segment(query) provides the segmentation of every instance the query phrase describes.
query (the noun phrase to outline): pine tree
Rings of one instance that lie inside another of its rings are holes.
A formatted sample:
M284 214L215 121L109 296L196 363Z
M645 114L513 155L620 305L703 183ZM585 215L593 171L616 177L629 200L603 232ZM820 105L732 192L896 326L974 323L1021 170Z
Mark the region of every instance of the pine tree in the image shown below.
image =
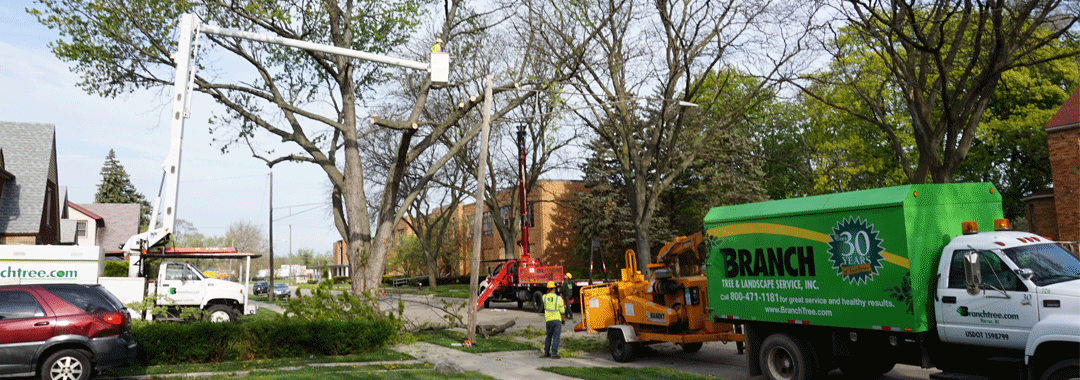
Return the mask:
M142 194L137 191L130 181L130 177L116 158L115 152L111 149L101 170L102 179L95 196L95 203L140 203L140 218L139 231L145 231L149 223L149 216L152 209L150 204Z

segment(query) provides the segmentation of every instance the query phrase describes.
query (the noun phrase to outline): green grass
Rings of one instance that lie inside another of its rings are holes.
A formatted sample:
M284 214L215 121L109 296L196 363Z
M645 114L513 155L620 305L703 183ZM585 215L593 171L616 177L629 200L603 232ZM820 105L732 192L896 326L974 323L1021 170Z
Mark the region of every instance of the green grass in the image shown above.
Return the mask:
M149 375L177 373L212 372L227 372L246 371L258 369L278 369L284 367L297 367L320 363L347 363L389 361L414 360L413 356L386 348L380 348L368 353L339 356L320 356L304 358L294 358L259 360L205 364L166 365L142 367L141 366L120 368L106 371L109 376L120 376Z
M578 338L563 336L560 343L560 352L564 351L597 352L604 352L608 350L608 343L606 339L601 339L595 336L586 337L582 338Z
M418 341L425 342L462 351L476 354L481 353L506 351L535 350L536 346L498 337L488 338L477 336L475 343L472 347L463 347L463 343L466 337L463 332L448 330L434 330L432 331L425 331L413 334Z
M430 363L401 365L393 364L385 365L345 366L323 367L298 367L268 370L253 370L246 372L216 375L202 378L216 380L220 379L261 380L305 380L316 378L323 380L383 379L426 380L449 379L495 379L476 372L468 372L457 375L451 375L435 374Z
M254 315L245 315L238 318L240 322L260 320L266 320L275 318L279 315L277 312L264 308L259 308Z
M419 290L416 286L394 287L385 285L382 289L389 293L425 295L433 295L437 297L455 298L468 299L470 287L468 284L448 284L446 285L438 285L436 290L431 290L429 286L424 286L423 290Z
M629 367L540 367L539 370L550 372L566 376L589 380L605 380L609 379L632 380L647 380L660 379L683 380L710 380L714 379L713 377L685 372L671 369L648 367L645 368Z

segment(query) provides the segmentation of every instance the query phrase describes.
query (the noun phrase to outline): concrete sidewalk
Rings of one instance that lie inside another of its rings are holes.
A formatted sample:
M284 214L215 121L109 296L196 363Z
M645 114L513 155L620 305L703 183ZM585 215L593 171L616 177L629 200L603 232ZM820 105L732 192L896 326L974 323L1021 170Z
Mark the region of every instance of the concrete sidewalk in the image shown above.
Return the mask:
M540 367L552 366L595 367L597 363L588 359L574 358L552 359L542 357L538 351L509 351L474 354L432 344L419 342L395 347L393 349L416 357L418 361L423 362L436 363L443 360L447 360L459 366L466 371L475 371L499 379L551 379L560 380L572 378L536 369Z

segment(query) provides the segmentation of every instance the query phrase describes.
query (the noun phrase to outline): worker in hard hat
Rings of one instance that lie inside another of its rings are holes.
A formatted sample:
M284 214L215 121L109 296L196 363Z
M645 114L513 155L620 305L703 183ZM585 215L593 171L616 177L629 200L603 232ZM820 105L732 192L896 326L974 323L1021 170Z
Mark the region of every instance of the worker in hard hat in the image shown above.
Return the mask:
M544 349L544 356L556 359L562 358L558 354L558 348L561 337L562 319L562 314L565 313L565 305L563 299L556 294L556 285L554 281L548 281L547 286L548 292L541 298L544 305L544 312L546 323L546 333Z
M565 314L567 319L573 320L573 308L574 306L572 301L574 296L573 293L573 287L572 276L570 273L566 273L564 277L564 281L561 283L560 292L564 302L564 305L566 305L566 312Z
M432 52L442 52L443 48L443 42L441 38L437 38L432 48Z

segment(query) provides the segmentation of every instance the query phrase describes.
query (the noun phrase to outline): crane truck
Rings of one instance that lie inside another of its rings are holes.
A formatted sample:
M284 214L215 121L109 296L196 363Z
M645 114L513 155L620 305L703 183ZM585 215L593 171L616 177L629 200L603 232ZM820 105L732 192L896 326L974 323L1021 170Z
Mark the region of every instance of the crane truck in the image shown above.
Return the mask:
M749 374L773 380L815 379L836 368L853 378L875 378L901 363L945 371L931 377L948 379L998 377L1035 380L1077 379L1080 375L1080 260L1062 244L1028 232L1012 231L1003 216L1000 193L989 183L912 185L712 208L704 219L706 258L703 302L710 322L731 324L742 328ZM642 300L619 296L606 303L603 298L583 295L584 315L613 308L624 315L640 309ZM592 325L593 330L621 328L618 319ZM608 332L613 346L634 338Z
M517 142L519 150L518 161L518 192L520 215L520 257L516 259L496 260L502 262L481 282L475 307L478 311L482 307L490 306L490 300L517 302L518 308L522 308L525 301L532 301L536 312L543 312L542 296L546 291L546 285L549 280L560 284L564 279L564 272L562 266L545 266L537 259L531 256L529 236L529 210L527 206L525 135L524 125L520 125L517 134Z

